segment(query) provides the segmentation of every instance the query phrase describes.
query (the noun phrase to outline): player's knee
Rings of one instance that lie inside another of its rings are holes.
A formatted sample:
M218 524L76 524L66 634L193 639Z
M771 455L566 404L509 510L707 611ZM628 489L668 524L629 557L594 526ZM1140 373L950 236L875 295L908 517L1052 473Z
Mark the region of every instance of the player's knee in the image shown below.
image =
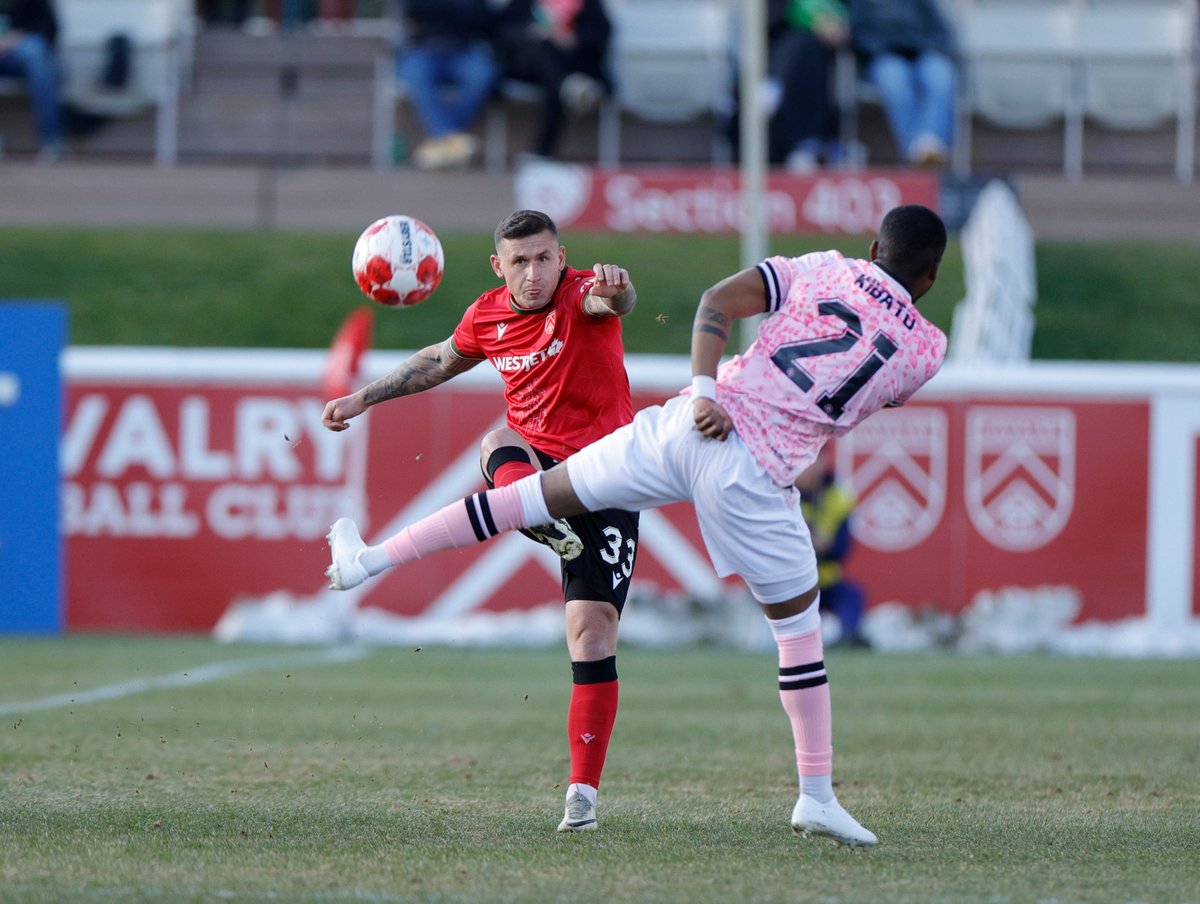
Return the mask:
M791 617L806 612L819 597L819 588L815 585L807 591L791 599L776 603L760 603L760 607L768 619L775 620Z
M496 473L504 465L514 463L531 466L535 470L540 470L540 464L536 456L516 434L509 431L511 437L497 437L494 443L488 441L501 431L495 431L488 435L481 446L481 462L484 473L488 480L494 482ZM515 438L516 442L504 442L510 438Z
M492 452L500 448L510 446L528 448L526 441L512 429L507 427L500 427L485 434L481 440L481 454L484 459Z

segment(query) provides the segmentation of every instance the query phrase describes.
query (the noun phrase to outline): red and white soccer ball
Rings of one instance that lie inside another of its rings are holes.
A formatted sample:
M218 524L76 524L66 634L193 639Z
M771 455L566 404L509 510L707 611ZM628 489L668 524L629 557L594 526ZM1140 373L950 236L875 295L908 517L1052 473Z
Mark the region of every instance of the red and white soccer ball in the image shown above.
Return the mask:
M430 227L415 218L402 215L391 215L378 220L365 229L355 244L352 260L354 278L364 294L378 303L393 307L413 306L423 301L438 287L444 272L444 253L439 239Z

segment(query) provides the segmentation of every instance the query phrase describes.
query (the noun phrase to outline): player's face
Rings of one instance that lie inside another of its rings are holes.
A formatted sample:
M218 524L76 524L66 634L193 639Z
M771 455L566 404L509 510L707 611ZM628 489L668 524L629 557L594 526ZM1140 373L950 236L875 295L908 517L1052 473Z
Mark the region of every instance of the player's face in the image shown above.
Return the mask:
M524 238L502 239L491 261L494 272L504 280L516 307L528 310L535 310L549 303L557 287L561 271L565 264L565 249L558 244L556 237L548 231Z

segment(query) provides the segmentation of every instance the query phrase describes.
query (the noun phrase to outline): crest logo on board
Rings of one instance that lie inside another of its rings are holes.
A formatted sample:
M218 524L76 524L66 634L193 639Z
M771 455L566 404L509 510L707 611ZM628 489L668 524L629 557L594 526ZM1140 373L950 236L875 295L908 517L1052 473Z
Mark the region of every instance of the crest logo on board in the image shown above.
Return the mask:
M869 419L836 441L836 471L858 497L852 529L857 539L865 545L881 551L899 551L916 546L930 534L941 520L946 501L947 471L947 416L942 410L933 408L904 408L877 419Z
M592 192L592 177L588 167L541 161L521 164L515 176L514 191L518 208L542 210L561 226L570 223L580 216L589 203Z
M1071 410L1054 408L971 407L966 414L965 497L969 518L983 537L999 548L1014 551L1029 551L1046 545L1062 531L1073 509L1075 474L1075 418Z

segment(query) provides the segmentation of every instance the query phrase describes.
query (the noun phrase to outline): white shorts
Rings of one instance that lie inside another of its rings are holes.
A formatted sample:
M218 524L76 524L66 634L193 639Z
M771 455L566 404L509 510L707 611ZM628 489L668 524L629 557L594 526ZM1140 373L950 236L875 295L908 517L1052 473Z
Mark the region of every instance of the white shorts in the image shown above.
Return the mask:
M680 501L692 501L709 557L721 578L735 573L743 577L757 601L770 604L793 599L817 586L817 565L810 535L801 513L799 493L793 487L779 488L733 432L725 442L704 438L694 426L691 397L677 396L662 405L637 411L632 422L566 459L571 486L590 511L612 508L638 511Z

